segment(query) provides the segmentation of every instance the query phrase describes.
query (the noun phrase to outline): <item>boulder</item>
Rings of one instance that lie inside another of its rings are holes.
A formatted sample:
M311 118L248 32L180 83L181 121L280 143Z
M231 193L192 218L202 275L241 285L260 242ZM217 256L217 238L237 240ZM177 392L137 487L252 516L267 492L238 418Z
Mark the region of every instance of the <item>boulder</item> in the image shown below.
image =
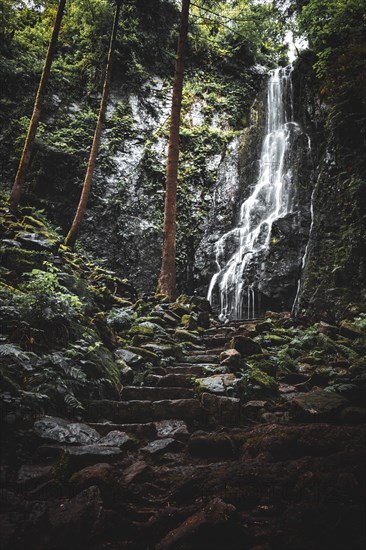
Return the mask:
M56 441L60 443L68 443L86 445L94 443L100 439L100 436L96 430L85 424L79 423L75 423L56 417L45 416L34 423L33 428L36 435L42 439L50 441Z
M126 434L127 433L120 431L114 430L109 432L106 436L102 437L98 442L98 445L113 447L117 447L121 449L128 449L133 447L134 443L133 439Z
M240 399L230 397L220 396L208 393L203 393L201 397L201 404L204 415L204 419L208 427L227 426L233 426L238 425L240 418Z
M141 449L143 453L151 455L155 455L162 454L166 452L172 452L176 451L180 449L181 445L178 441L172 438L165 438L163 439L159 439L151 442Z
M338 420L339 416L339 411L349 403L347 399L334 392L323 390L315 390L308 393L301 393L292 399L290 413L290 417L298 421L315 422L328 422Z
M142 364L143 362L143 358L139 355L131 351L124 349L118 349L115 351L115 355L116 359L122 359L129 366L138 366Z
M182 420L163 420L155 422L158 438L164 438L168 437L182 441L185 441L189 436L189 434L186 423Z
M206 392L215 394L220 395L226 395L229 393L234 391L237 380L234 374L217 374L204 378L197 378L195 382L197 391L200 393Z
M260 345L252 339L245 336L239 335L233 337L230 343L230 347L236 350L240 353L243 358L248 356L263 353Z
M242 358L240 352L235 349L230 349L223 351L220 355L220 364L227 366L231 370L235 371L241 368L242 364Z

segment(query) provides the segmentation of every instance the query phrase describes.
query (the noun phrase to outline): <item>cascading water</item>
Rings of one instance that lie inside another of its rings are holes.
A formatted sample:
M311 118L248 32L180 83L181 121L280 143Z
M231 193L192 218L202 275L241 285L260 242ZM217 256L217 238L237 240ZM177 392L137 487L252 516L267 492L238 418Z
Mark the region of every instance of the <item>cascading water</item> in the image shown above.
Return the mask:
M267 94L266 131L263 141L259 165L259 177L249 196L241 205L238 226L225 234L215 244L216 263L218 270L212 277L207 296L213 306L219 308L221 320L231 319L254 318L260 309L260 295L256 291L256 284L259 269L270 246L272 225L277 220L283 217L291 211L291 188L292 178L290 153L292 137L301 130L293 118L291 67L279 68L270 71Z

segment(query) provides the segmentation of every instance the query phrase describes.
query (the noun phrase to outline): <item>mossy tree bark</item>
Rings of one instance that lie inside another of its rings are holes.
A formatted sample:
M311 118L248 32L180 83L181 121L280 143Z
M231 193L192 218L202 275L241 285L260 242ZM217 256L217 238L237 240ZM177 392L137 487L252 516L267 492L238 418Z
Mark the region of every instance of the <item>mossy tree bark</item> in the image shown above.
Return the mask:
M63 15L66 2L66 0L60 0L52 33L47 52L37 92L33 111L28 130L22 153L14 183L10 195L10 209L15 212L18 207L23 189L27 171L30 164L31 155L35 140L36 133L42 110L42 106L44 94L56 48Z
M96 160L98 152L107 103L110 79L112 67L112 60L115 44L117 29L121 4L121 0L116 0L116 6L112 31L110 41L105 75L101 101L95 130L85 177L78 206L73 222L64 242L65 246L73 247L76 241L77 237L85 212L89 194Z
M184 60L187 44L188 22L190 0L182 0L182 5L179 35L177 49L171 111L170 124L167 165L166 172L166 188L164 218L162 258L162 263L158 287L158 292L164 294L171 300L176 299L176 203L178 170L179 148L179 134L183 84L184 70Z

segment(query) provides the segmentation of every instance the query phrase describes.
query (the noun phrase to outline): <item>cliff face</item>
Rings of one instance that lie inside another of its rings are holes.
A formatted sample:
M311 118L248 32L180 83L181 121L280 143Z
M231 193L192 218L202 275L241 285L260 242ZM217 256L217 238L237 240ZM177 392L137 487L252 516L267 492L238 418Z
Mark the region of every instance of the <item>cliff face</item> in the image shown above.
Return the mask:
M361 138L357 138L357 128L347 127L333 116L334 112L330 104L320 100L317 86L311 70L309 60L299 60L295 77L295 96L298 115L304 125L309 129L312 145L313 178L312 223L301 279L301 283L296 310L299 315L306 314L335 320L364 310L366 298L366 275L365 224L366 200L365 165L362 161L364 145Z
M313 60L309 54L298 61L292 74L294 120L299 124L301 130L293 135L289 155L291 185L289 193L290 211L273 223L269 248L257 260L250 273L252 287L258 296L258 311L292 309L297 316L308 315L334 320L363 310L365 303L365 180L362 159L362 141L352 138L352 130L332 119L332 106L323 100L312 68ZM205 224L205 233L196 253L197 286L201 293L206 292L212 276L218 269L215 245L219 238L237 226L240 208L258 177L259 161L266 114L265 91L267 82L264 78L262 89L253 105L249 125L227 152L213 192L210 212ZM227 261L235 251L235 244L227 247ZM213 296L214 305L218 306L218 298Z

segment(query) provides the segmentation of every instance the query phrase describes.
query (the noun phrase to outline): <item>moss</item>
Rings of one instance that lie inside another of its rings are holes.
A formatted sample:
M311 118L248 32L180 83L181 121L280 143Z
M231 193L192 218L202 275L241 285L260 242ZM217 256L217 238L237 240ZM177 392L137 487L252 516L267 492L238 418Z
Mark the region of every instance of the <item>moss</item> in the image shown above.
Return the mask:
M192 343L190 342L198 343L200 340L198 334L194 334L194 333L184 329L177 329L174 334L174 337L182 342L187 342Z
M158 355L155 353L151 351L141 347L133 346L127 346L126 348L127 350L132 352L155 364L159 363L160 359Z
M136 335L153 336L155 332L154 328L148 326L138 325L134 325L129 331L130 336Z
M3 265L10 269L17 271L23 271L27 272L30 271L36 267L40 267L43 261L47 260L48 254L45 252L41 252L6 246L0 250L0 257Z

